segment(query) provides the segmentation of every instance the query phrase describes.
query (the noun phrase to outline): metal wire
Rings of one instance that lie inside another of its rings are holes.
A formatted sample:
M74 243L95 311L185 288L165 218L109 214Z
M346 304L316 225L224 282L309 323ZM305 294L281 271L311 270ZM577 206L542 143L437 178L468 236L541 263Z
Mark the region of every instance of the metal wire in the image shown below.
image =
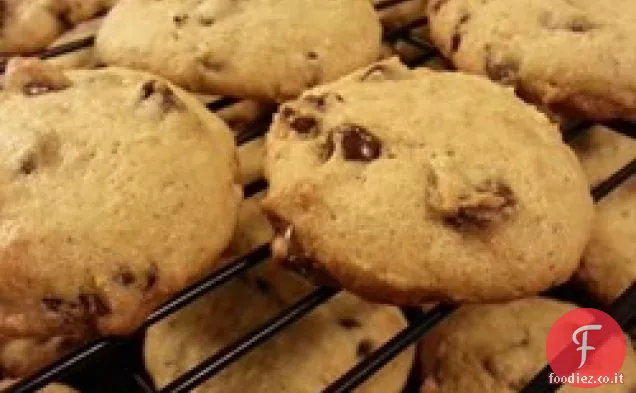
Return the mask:
M339 290L331 288L319 288L282 312L277 316L262 326L252 331L236 342L189 371L185 374L162 389L159 393L181 393L188 392L201 384L217 373L236 361L243 355L306 315L315 308L333 297Z
M348 393L352 391L398 355L405 349L417 341L431 328L451 314L458 307L454 305L441 304L431 311L415 319L410 325L380 348L328 387L321 393Z

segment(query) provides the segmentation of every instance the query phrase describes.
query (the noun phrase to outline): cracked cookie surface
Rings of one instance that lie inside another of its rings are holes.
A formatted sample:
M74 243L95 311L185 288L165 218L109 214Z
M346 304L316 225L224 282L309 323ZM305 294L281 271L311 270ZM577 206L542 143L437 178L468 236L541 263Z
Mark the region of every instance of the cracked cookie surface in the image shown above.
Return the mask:
M593 0L430 0L427 7L432 39L446 57L452 60L460 70L486 75L498 82L514 86L521 96L554 112L595 120L622 119L636 121L636 79L632 71L636 66L636 5L630 0L601 1Z
M575 309L574 305L546 298L529 298L502 304L463 306L425 335L420 343L423 384L420 393L509 393L520 392L546 364L546 341L551 327L561 316ZM632 348L628 347L626 360L621 370L625 379L625 385L609 385L588 389L592 393L632 393L636 387L636 355ZM568 393L578 392L582 389L566 386L559 390Z
M228 245L235 227L242 190L239 181L236 149L232 132L193 97L156 76L128 70L108 68L96 71L60 71L39 60L14 59L9 65L0 101L0 234L0 333L12 336L46 336L76 334L125 334L136 327L154 308L188 284L214 268L216 259Z
M109 13L97 37L96 52L102 62L147 70L163 76L189 90L232 96L281 101L294 97L307 88L332 80L379 59L381 30L378 16L367 0L253 0L160 0L123 0Z
M408 325L397 308L367 303L349 294L340 293L291 326L261 345L194 391L198 393L253 392L279 392L312 393L321 391L365 357ZM145 344L145 364L156 385L162 387L204 360L264 323L311 291L313 287L300 278L266 262L205 296L188 307L149 329ZM361 393L399 393L403 389L413 362L414 350L410 347L355 391Z
M7 54L16 54L36 52L44 49L65 31L80 23L107 11L118 0L0 0L0 55Z
M296 101L282 105L267 136L265 172L271 186L263 204L279 233L272 245L275 257L285 264L370 299L399 304L419 304L436 300L477 301L523 297L567 280L576 269L589 234L593 207L584 173L572 151L561 140L557 129L544 115L514 97L514 93L479 76L424 70L406 70L395 58L371 66L337 82L308 91Z

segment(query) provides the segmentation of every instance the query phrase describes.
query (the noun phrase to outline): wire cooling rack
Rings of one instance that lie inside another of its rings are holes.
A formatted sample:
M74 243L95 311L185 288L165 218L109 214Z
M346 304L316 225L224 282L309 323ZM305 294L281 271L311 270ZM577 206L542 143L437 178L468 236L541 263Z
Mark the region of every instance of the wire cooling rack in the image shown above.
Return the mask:
M149 316L133 335L123 338L103 338L88 344L8 389L5 393L27 393L34 392L52 382L69 382L86 392L102 392L111 391L157 393L175 393L188 392L200 385L253 349L332 298L340 290L322 287L317 289L251 332L190 370L159 391L155 390L144 373L140 350L146 329L240 274L265 261L269 256L269 244L264 244L184 290ZM452 313L457 306L450 304L442 304L425 313L419 309L404 309L410 324L386 343L325 389L322 393L344 393L352 391L399 354L418 340L429 330ZM418 19L390 31L385 31L384 40L394 45L407 45L414 54L402 60L410 66L420 66L438 57L435 48L418 32L427 26L425 19ZM636 325L636 284L632 286L606 310L626 331ZM590 191L597 202L636 173L636 158ZM557 391L561 386L547 383L551 368L547 365L520 393L548 393ZM40 58L51 58L92 46L94 37L86 37L40 53ZM263 125L236 134L237 142L240 146L265 135L267 127ZM576 297L582 303L603 309L584 293L571 294L577 288L563 287L550 292L556 296ZM563 129L565 142L569 142L587 131L593 124L577 123ZM622 122L605 124L616 131L634 138L636 134L636 125ZM243 187L247 198L267 189L267 181L260 179ZM207 105L208 109L218 111L240 101L232 98L222 98ZM386 10L409 0L381 0L376 2L376 9ZM406 392L417 392L418 381L417 367L415 368ZM4 71L4 65L0 63L0 72Z

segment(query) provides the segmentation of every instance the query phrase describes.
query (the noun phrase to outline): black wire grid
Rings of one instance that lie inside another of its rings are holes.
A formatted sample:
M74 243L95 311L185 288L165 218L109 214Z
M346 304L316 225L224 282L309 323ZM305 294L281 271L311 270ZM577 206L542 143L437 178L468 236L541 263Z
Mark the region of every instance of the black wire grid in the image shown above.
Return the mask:
M269 256L269 245L265 244L185 289L150 315L134 334L126 338L103 338L84 346L30 377L14 385L6 393L32 393L53 382L90 378L104 372L104 359L117 359L118 364L110 371L114 373L129 372L137 390L149 393L178 393L189 392L233 363L256 347L309 313L315 308L328 301L341 290L324 287L318 288L264 324L217 353L158 391L151 387L148 377L140 374L139 367L141 360L137 359L137 367L133 370L127 366L132 347L139 348L146 329L240 274L265 261ZM404 310L410 324L390 340L325 389L322 393L346 393L352 391L408 347L414 344L430 329L451 314L458 306L450 304L442 304L425 313L418 309ZM385 32L384 39L390 43L403 42L418 50L418 55L405 61L410 66L422 65L439 55L431 44L414 33L415 29L425 26L427 21L419 19L393 31ZM625 331L636 326L636 284L633 285L605 311L613 317ZM597 202L636 173L636 158L590 191ZM547 364L520 393L555 393L561 386L548 383L548 376L552 371ZM40 53L40 58L51 58L93 45L94 37L87 37ZM587 131L592 124L578 123L564 130L564 140L569 142ZM237 143L241 145L264 135L267 130L264 126L237 134ZM632 138L636 136L636 125L620 122L605 125ZM247 198L267 189L266 180L260 179L244 186ZM208 109L216 111L240 101L232 98L223 98L207 105ZM408 0L385 0L377 2L376 8L385 9L398 5ZM130 391L129 387L122 387L116 391ZM4 71L4 65L0 65L0 72ZM603 309L597 304L591 303L597 308ZM575 289L567 288L561 290L570 291Z

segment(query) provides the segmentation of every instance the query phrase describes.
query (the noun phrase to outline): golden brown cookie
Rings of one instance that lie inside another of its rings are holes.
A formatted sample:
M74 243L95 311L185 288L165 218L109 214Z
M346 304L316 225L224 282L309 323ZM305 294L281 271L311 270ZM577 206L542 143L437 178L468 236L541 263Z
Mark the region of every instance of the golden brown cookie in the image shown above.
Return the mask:
M156 76L124 69L80 70L61 71L37 60L16 60L10 66L0 99L0 232L0 332L8 335L48 337L73 333L125 334L136 328L154 308L187 285L213 269L219 256L228 245L234 230L242 194L233 135L224 123L208 111L193 97Z
M395 304L418 304L440 300L476 302L528 296L568 280L578 265L590 232L593 207L585 175L571 149L563 143L557 129L544 115L515 97L513 92L478 76L421 69L409 71L393 59L372 66L334 84L318 87L281 107L267 137L266 175L271 185L263 205L280 231L273 245L274 256L288 266L326 278L363 297Z
M381 29L378 17L368 0L239 0L166 0L160 1L138 0L122 0L109 13L97 37L96 49L99 59L105 63L147 70L165 77L189 90L238 97L249 97L261 100L283 101L296 96L306 88L332 80L376 60L379 55Z
M538 374L547 363L545 346L550 328L564 314L575 309L574 305L544 298L528 298L504 304L464 306L424 336L420 346L421 364L424 380L421 393L507 393L518 392ZM636 387L636 352L628 346L627 356L621 371L624 375L624 385L608 385L584 390L596 393L632 393ZM570 393L584 391L578 388L564 387L559 392Z
M363 302L350 294L341 293L268 341L262 344L194 391L198 393L253 392L318 393L406 326L406 322L398 309ZM256 268L209 294L168 319L150 328L145 341L145 362L149 373L158 387L162 387L210 356L259 326L310 291L312 287L297 277L274 266L265 265ZM410 347L357 390L361 393L398 393L402 391L412 364L414 352Z
M636 122L636 78L632 70L636 67L636 7L632 0L601 1L597 0L430 0L427 7L432 39L440 49L460 70L485 75L498 82L515 87L519 95L554 112L595 120L625 119Z

